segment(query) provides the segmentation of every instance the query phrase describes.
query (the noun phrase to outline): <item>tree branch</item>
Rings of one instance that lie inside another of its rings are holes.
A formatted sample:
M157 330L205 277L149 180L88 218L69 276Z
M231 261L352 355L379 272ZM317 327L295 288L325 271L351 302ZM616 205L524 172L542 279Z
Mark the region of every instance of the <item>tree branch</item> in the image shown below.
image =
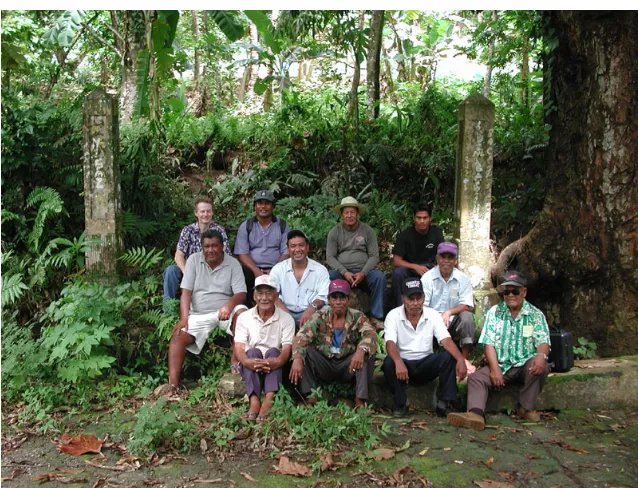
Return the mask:
M92 35L92 36L106 47L110 48L115 51L115 52L120 58L121 59L123 55L122 54L120 50L114 45L103 38L87 25L86 24L86 29L88 33Z

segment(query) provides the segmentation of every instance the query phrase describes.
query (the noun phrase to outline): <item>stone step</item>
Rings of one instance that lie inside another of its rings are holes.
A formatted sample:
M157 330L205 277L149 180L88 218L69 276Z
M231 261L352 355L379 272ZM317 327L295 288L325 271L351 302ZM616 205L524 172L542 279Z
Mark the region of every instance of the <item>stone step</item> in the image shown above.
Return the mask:
M638 356L626 356L612 359L575 361L575 367L566 373L550 373L546 381L545 386L537 401L537 409L542 410L601 408L613 409L634 408L638 405ZM411 407L417 409L434 410L436 403L436 392L437 380L423 385L408 385L407 392ZM519 386L509 385L500 392L491 392L486 411L495 412L516 408ZM374 376L370 394L370 401L381 408L392 408L393 397L386 385L382 372L377 372ZM245 390L241 377L228 373L220 381L220 391L229 396L244 396ZM467 384L459 384L459 395L466 395Z

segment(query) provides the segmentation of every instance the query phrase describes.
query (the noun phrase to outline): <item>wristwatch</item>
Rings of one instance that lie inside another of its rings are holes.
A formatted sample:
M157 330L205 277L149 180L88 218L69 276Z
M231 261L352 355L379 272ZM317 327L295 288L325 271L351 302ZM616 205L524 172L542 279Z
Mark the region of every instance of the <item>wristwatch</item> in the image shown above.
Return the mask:
M364 353L365 353L369 355L370 353L370 348L368 346L362 345L358 347L364 351Z
M310 305L314 308L315 312L316 311L319 309L318 305L317 305L313 302L312 301Z
M549 359L549 356L543 353L539 352L536 354L539 355L543 356L546 361L550 360Z

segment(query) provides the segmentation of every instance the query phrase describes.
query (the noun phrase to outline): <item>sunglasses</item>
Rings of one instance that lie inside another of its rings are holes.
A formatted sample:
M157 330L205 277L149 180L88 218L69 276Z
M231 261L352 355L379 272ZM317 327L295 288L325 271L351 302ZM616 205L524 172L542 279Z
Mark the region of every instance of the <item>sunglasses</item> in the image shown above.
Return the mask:
M511 294L515 296L519 296L521 292L521 290L519 289L512 289L510 290L505 290L500 293L501 296L506 296Z

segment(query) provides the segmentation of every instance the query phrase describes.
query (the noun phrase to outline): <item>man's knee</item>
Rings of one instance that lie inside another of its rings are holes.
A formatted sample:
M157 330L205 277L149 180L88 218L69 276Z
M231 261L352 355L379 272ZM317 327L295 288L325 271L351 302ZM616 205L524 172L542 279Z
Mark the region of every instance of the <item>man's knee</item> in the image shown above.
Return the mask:
M251 348L246 351L246 353L247 357L253 359L262 359L263 355L260 349L256 348Z
M188 345L195 342L193 336L182 330L180 330L179 333L175 333L172 337L169 346L174 349L176 348L178 349L185 350Z
M332 270L329 270L329 276L330 280L343 279L343 277L339 271L330 269Z
M264 357L267 358L279 357L281 353L279 349L275 348L271 348L267 350Z
M390 356L389 355L384 358L384 360L382 366L382 370L385 371L391 372L395 371L395 366L394 362Z
M401 285L404 279L408 277L409 277L410 273L409 274L409 269L404 267L397 267L399 268L394 268L392 275L392 282L398 285Z
M385 274L378 270L371 270L366 277L369 283L373 283L379 286L385 287L386 283L386 279Z

